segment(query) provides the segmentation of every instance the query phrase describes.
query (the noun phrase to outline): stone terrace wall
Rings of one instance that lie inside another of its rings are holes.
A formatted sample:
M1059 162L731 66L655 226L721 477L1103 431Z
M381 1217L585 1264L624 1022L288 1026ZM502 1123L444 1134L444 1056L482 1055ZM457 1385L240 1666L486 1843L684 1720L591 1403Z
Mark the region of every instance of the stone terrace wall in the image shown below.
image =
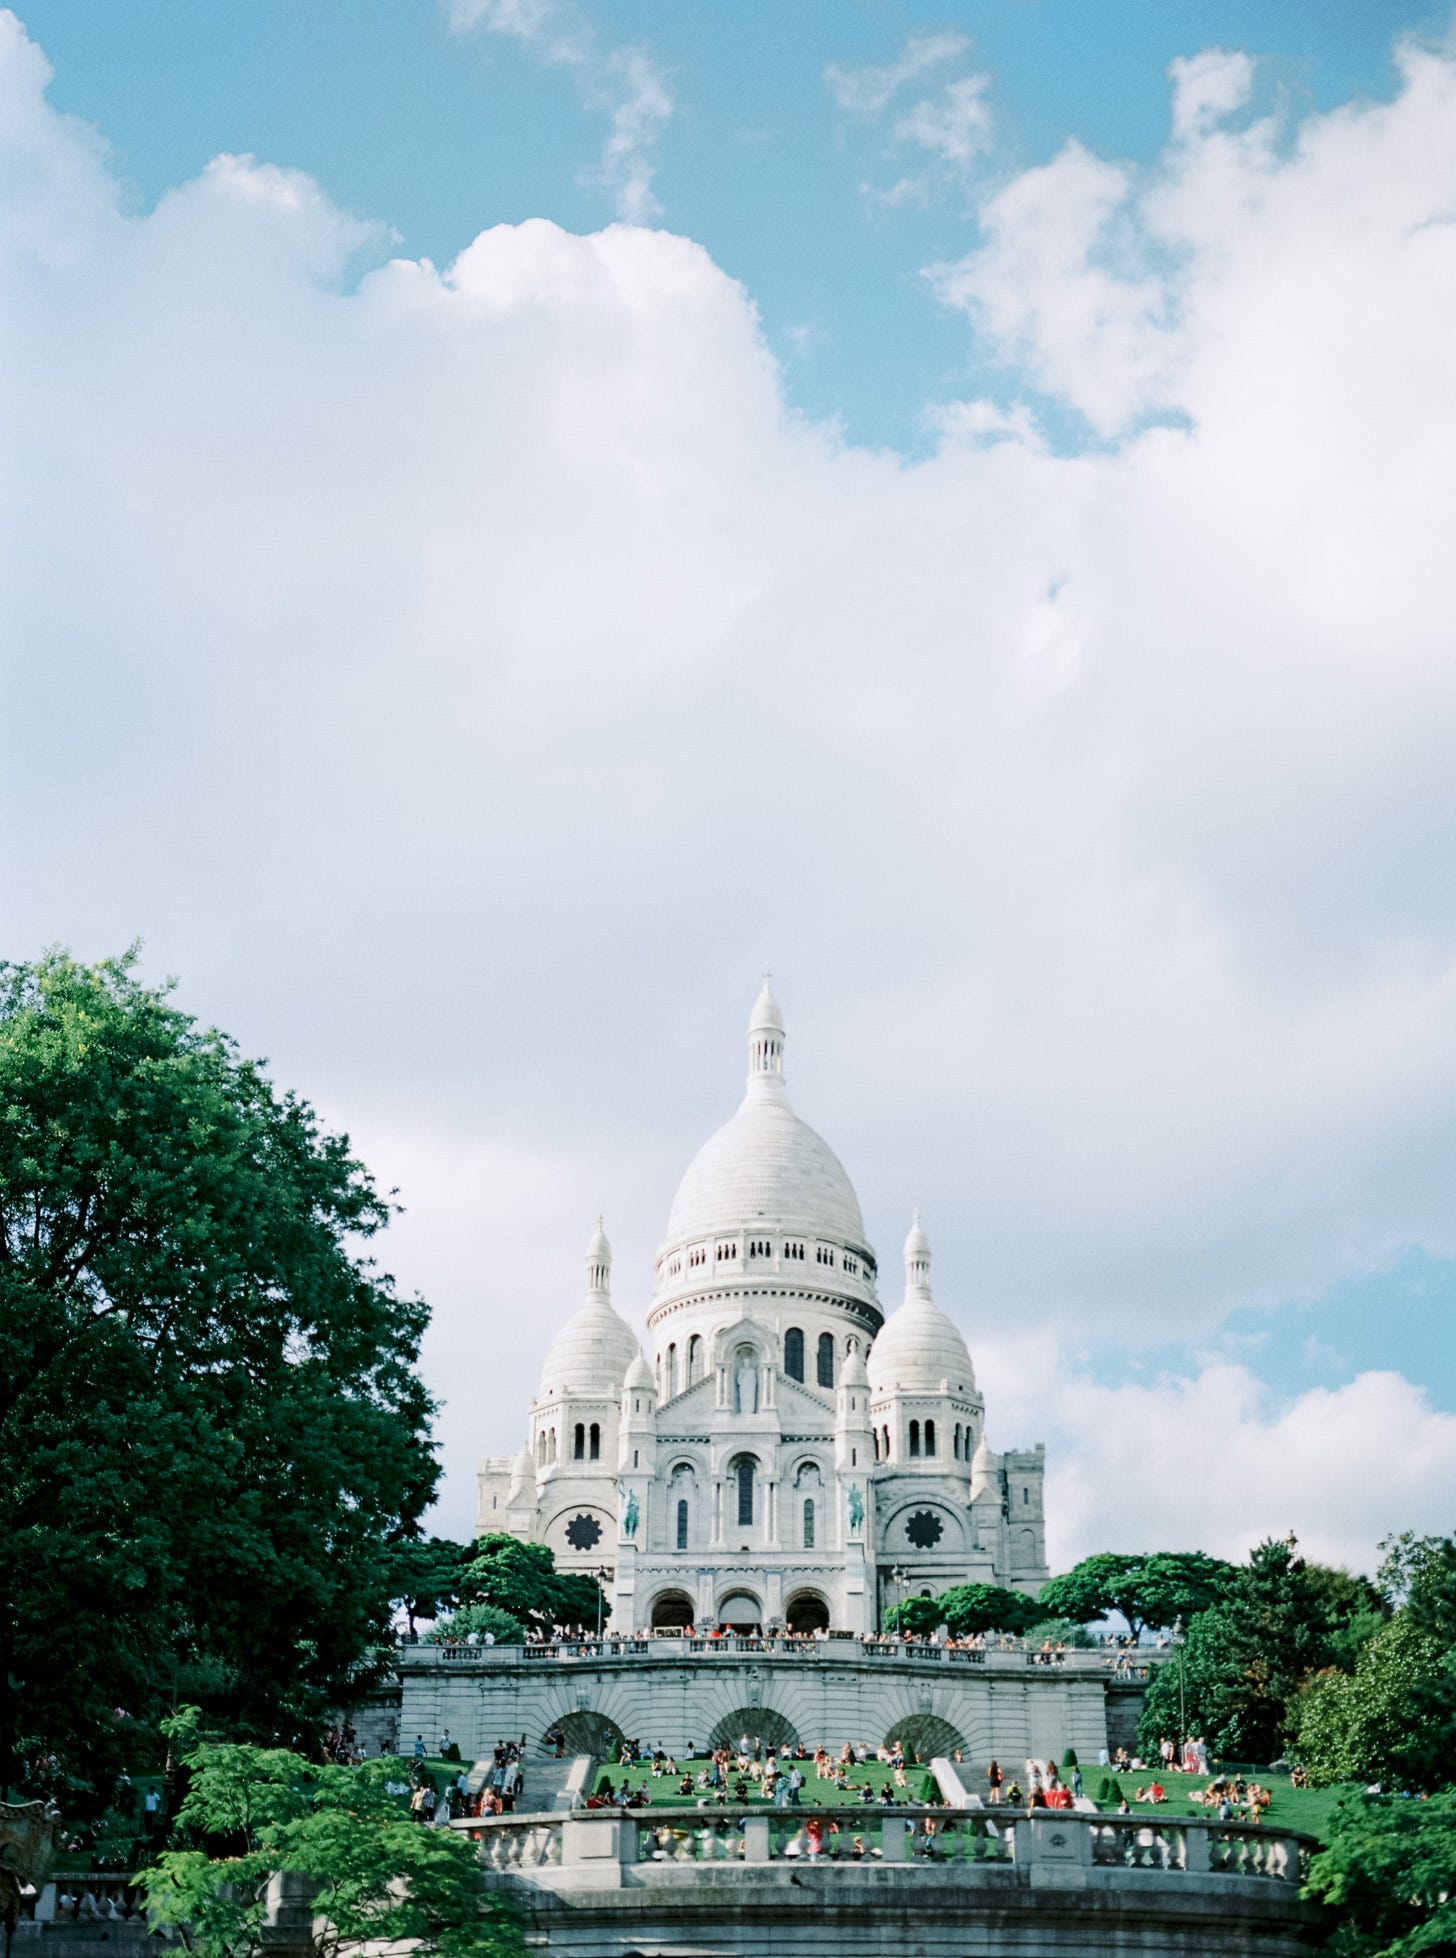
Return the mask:
M1089 1764L1108 1742L1107 1693L1116 1676L1098 1654L1067 1653L1061 1664L1045 1665L1025 1650L970 1653L930 1647L775 1641L662 1639L541 1648L416 1646L401 1654L400 1742L406 1753L420 1733L431 1748L446 1727L467 1756L487 1751L497 1740L525 1732L535 1745L549 1728L576 1715L594 1715L622 1734L681 1753L705 1746L716 1725L729 1719L750 1733L788 1729L808 1745L880 1744L914 1722L935 1723L934 1752L961 1747L970 1765L995 1757L1009 1765L1074 1749Z

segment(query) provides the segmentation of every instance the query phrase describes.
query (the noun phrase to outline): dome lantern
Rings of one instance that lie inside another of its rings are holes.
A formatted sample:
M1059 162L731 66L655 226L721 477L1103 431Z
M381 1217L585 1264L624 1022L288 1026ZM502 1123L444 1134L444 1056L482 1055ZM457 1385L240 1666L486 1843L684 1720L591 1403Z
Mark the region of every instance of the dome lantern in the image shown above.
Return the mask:
M772 990L768 971L750 1016L749 1029L749 1088L760 1093L773 1091L782 1084L785 1032L782 1014Z
M602 1217L599 1213L596 1230L589 1244L586 1256L587 1270L587 1290L589 1299L607 1302L610 1296L610 1274L612 1258L610 1246L604 1232Z

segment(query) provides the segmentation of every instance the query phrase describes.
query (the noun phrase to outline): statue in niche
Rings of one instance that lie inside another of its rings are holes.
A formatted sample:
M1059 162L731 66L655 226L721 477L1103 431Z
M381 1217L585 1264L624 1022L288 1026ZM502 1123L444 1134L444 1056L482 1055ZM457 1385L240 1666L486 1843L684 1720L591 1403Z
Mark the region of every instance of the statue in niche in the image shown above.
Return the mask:
M623 1533L629 1539L634 1538L639 1521L639 1508L635 1491L631 1491L628 1495L623 1521Z
M745 1414L758 1411L759 1372L755 1357L749 1349L740 1349L734 1376L734 1412Z
M849 1526L852 1533L856 1533L862 1528L865 1514L862 1490L858 1484L850 1484L847 1494Z

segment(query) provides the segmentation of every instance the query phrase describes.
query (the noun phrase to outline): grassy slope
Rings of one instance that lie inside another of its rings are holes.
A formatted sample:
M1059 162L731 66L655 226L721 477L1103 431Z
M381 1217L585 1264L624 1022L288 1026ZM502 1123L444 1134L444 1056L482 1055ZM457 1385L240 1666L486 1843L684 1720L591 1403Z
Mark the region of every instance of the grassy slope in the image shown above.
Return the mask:
M1295 1828L1323 1839L1336 1806L1351 1792L1354 1784L1344 1784L1322 1789L1295 1789L1288 1776L1265 1769L1253 1771L1250 1777L1272 1791L1274 1799L1266 1814L1267 1823ZM1136 1789L1153 1778L1149 1773L1139 1772L1112 1776L1136 1813L1158 1813L1175 1817L1191 1815L1211 1816L1214 1811L1188 1800L1184 1790L1206 1786L1204 1778L1171 1773L1158 1775L1167 1791L1168 1801L1160 1805L1138 1804L1134 1798ZM1096 1794L1103 1770L1083 1770L1088 1794Z
M652 1778L649 1764L638 1764L626 1769L610 1766L599 1770L595 1786L600 1788L603 1777L609 1778L614 1789L620 1787L624 1776L631 1788L646 1787L650 1806L694 1806L699 1798L699 1790L690 1797L678 1793L678 1778ZM860 1807L856 1792L840 1792L829 1783L815 1779L812 1760L798 1764L805 1775L805 1785L800 1798L803 1805ZM935 1800L935 1790L927 1770L910 1767L907 1771L909 1788L901 1793L901 1799ZM882 1785L892 1779L892 1772L886 1764L875 1762L853 1769L850 1779L856 1784L870 1783L877 1796ZM756 1784L749 1781L749 1804L769 1806ZM705 1756L691 1762L694 1778L706 1763ZM730 1770L728 1793L731 1802L736 1776ZM679 1775L688 1763L679 1761Z

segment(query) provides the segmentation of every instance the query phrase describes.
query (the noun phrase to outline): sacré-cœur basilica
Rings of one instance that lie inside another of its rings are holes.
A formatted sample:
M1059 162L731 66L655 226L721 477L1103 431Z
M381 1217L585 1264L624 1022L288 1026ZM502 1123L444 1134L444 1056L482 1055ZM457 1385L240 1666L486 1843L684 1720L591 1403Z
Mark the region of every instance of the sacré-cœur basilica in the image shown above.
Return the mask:
M931 1296L929 1244L917 1216L906 1242L904 1300L886 1316L877 1293L877 1266L851 1182L831 1149L791 1108L784 1079L784 1020L767 982L750 1015L748 1089L736 1114L702 1146L679 1185L656 1264L646 1355L610 1300L611 1251L600 1226L588 1249L586 1299L551 1343L520 1454L485 1460L479 1470L478 1531L502 1530L550 1546L560 1569L606 1573L614 1629L785 1624L793 1630L873 1631L898 1599L977 1580L1034 1593L1046 1577L1043 1511L1044 1448L994 1453L986 1442L984 1406L965 1339Z

